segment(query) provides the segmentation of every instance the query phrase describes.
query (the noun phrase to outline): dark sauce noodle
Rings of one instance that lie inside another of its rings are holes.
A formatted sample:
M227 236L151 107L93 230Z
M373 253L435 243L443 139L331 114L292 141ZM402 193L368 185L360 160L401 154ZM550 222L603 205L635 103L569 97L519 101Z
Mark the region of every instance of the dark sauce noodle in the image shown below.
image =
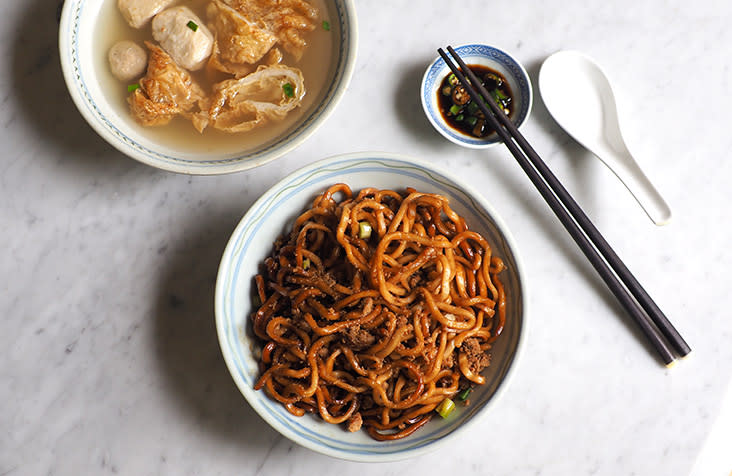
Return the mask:
M463 87L458 83L454 74L449 74L442 82L437 93L438 107L443 118L451 127L467 135L475 137L485 137L495 132L493 128L486 124L485 117ZM510 87L504 76L491 68L481 65L467 65L480 79L485 89L490 92L494 101L510 118L514 112L512 95Z

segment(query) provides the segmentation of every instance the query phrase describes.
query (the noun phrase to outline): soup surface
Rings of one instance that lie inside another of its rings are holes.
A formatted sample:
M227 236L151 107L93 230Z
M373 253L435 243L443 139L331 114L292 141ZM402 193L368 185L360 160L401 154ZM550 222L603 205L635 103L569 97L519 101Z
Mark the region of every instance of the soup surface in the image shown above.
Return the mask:
M176 117L168 125L156 127L145 127L137 123L130 113L127 101L129 84L120 81L112 75L107 56L111 47L120 40L131 40L143 46L143 41L153 41L150 23L140 29L134 29L127 24L117 8L117 0L104 0L95 32L98 42L95 46L95 65L101 88L106 92L107 100L127 125L152 142L160 143L176 151L196 153L204 152L229 153L242 153L275 141L312 113L324 96L335 71L335 42L340 36L335 8L323 0L308 0L321 11L315 29L306 36L308 46L299 62L284 50L282 64L300 69L303 73L306 91L301 105L287 115L282 121L271 122L247 132L229 133L209 128L200 133L194 128L190 121L182 117ZM195 80L209 93L214 82L232 77L223 74L212 77L205 69L191 73ZM194 11L201 19L205 19L206 6L210 0L181 0L173 5L184 5ZM327 29L322 26L327 21Z

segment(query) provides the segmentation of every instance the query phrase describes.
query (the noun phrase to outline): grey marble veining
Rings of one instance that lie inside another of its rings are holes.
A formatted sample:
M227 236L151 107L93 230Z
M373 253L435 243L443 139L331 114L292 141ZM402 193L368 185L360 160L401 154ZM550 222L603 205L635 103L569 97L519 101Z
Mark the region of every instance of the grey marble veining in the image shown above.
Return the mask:
M671 3L659 0L604 2L462 2L460 7L448 3L358 0L360 46L354 79L337 111L311 139L284 158L251 171L222 177L190 177L153 170L119 154L88 128L66 93L57 56L57 0L6 0L0 22L0 218L1 276L0 311L0 475L164 474L477 475L687 475L719 414L723 394L732 377L730 268L732 152L732 105L730 59L732 5L725 1ZM235 387L220 356L213 320L213 291L219 258L237 221L260 194L289 171L328 155L370 149L406 153L449 168L485 193L513 231L529 275L531 312L526 351L511 387L484 422L438 452L411 461L370 465L344 462L315 454L282 438L252 411ZM523 61L535 83L542 60L558 49L578 49L596 58L614 82L628 145L671 205L675 217L667 227L655 228L615 176L553 124L538 95L525 134L692 345L694 353L672 370L662 368L635 328L505 150L471 151L456 148L433 131L422 114L417 92L422 72L440 46L476 41L502 46Z

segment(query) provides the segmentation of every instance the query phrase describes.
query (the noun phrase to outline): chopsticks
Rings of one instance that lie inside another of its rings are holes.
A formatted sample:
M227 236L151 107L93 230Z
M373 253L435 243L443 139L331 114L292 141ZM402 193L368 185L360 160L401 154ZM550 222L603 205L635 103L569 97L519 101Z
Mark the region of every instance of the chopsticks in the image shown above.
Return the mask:
M438 52L485 116L487 122L497 133L537 189L614 295L638 325L667 367L675 363L676 356L683 357L690 353L691 349L665 315L625 265L572 197L502 110L491 99L485 101L481 98L492 98L491 94L482 86L481 82L450 45L446 47L460 67L455 65L441 47Z

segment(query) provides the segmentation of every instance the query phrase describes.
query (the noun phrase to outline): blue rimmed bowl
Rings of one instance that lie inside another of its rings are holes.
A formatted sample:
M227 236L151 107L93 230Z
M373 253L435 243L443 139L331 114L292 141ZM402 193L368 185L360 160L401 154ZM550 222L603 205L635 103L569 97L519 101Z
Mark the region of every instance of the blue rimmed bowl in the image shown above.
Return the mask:
M238 134L233 136L219 131L205 131L209 136L201 142L193 126L183 132L166 130L167 126L159 128L145 128L136 123L129 113L125 99L127 85L116 82L108 70L106 57L108 48L116 39L106 37L108 31L123 31L127 28L116 9L117 0L66 0L62 12L59 30L59 46L61 66L70 95L83 117L100 136L121 152L141 162L161 169L186 174L209 175L229 173L249 169L271 161L294 149L314 133L332 113L344 94L352 76L356 60L358 32L354 0L330 0L324 3L323 19L328 22L328 31L318 28L311 35L332 35L327 48L317 47L314 36L312 52L306 52L321 62L311 70L323 75L324 87L318 91L308 91L303 101L303 106L289 115L272 133L262 132L258 129L244 134L255 134L258 138L254 139ZM306 86L309 80L306 73Z
M488 67L500 73L507 80L513 96L514 106L510 119L519 128L529 117L533 101L533 91L529 75L519 61L504 51L495 47L481 44L468 44L453 48L467 65L480 65ZM442 116L438 103L441 82L452 72L439 55L428 67L423 77L420 92L422 105L425 113L432 126L443 136L454 143L465 147L478 149L485 148L501 143L501 139L494 133L482 138L478 138L464 133L450 126Z
M381 153L359 153L329 158L309 165L289 175L264 194L249 210L234 231L222 257L216 284L215 307L217 332L225 362L239 389L257 413L276 430L296 443L326 455L361 462L383 462L413 457L435 449L450 439L458 437L496 406L498 397L505 392L525 339L526 299L525 278L515 244L506 226L486 198L457 178L429 164L403 156ZM346 183L354 190L369 187L401 190L408 186L424 192L439 193L449 198L451 207L465 218L471 229L479 232L492 244L495 253L508 265L502 276L507 296L507 314L505 330L493 348L492 363L484 372L486 384L475 389L470 398L470 406L458 408L448 419L434 418L425 426L406 438L394 441L375 442L363 431L348 433L340 426L324 423L320 418L310 415L297 418L262 391L255 391L253 387L259 372L254 349L258 346L250 330L249 316L253 310L251 302L253 279L261 262L271 253L274 240L288 229L296 217L310 205L315 197L331 185L340 182Z

